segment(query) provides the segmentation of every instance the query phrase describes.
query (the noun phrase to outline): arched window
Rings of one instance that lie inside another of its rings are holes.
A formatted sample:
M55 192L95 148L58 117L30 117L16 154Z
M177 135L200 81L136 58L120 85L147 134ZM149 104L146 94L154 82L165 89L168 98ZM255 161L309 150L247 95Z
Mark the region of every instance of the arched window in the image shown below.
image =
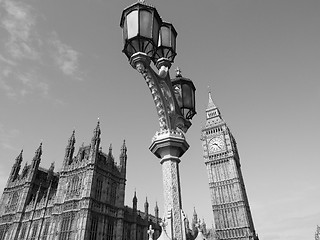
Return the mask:
M73 193L76 193L78 190L79 181L79 177L77 175L72 178L71 187L70 191Z
M38 229L38 222L35 222L32 228L31 238L29 239L34 240L36 239L36 237Z
M113 238L114 228L114 220L110 218L108 218L107 229L107 238L105 239L110 240L114 239Z
M110 199L110 204L114 205L116 201L117 188L117 184L118 183L114 182L111 184Z
M13 211L11 210L16 210L18 204L19 198L19 194L18 192L14 192L11 197L9 205L9 209L7 210Z
M74 218L74 217L73 213L64 213L62 217L61 228L60 233L59 240L67 240L71 239L72 227L73 222Z
M95 196L96 200L97 200L101 201L102 189L103 184L103 180L102 177L98 177L96 183Z
M26 233L27 225L24 223L22 227L21 233L20 234L20 238L18 239L24 240Z
M78 196L80 195L81 185L81 181L78 175L76 175L70 180L72 181L68 183L67 192L67 198Z
M45 225L43 233L42 240L47 240L47 239L49 235L49 231L50 223L52 222L48 221L45 223Z
M93 215L92 218L90 230L90 235L89 239L92 240L96 240L97 238L98 221L99 223L98 219L99 220L97 216Z
M0 240L5 240L5 238L7 231L7 226L5 225L1 225L0 228Z

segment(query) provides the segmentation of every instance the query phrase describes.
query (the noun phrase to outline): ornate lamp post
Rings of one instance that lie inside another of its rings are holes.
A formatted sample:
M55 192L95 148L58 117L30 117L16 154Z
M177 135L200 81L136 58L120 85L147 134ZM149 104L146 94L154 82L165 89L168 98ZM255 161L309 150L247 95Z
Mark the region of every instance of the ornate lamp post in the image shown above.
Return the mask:
M181 72L177 70L176 79L170 80L169 71L176 55L176 41L177 33L172 24L162 21L156 9L142 1L140 1L124 9L122 14L120 25L123 30L123 36L124 44L123 53L127 56L131 66L142 74L151 92L156 108L159 120L160 130L155 135L149 148L160 160L162 167L163 174L164 202L164 211L169 214L165 218L166 227L159 238L168 238L174 240L182 240L186 239L182 210L179 170L180 157L186 152L189 147L184 135L191 125L190 119L196 114L195 107L195 88L191 80L182 77ZM151 61L158 70L157 74L151 67Z

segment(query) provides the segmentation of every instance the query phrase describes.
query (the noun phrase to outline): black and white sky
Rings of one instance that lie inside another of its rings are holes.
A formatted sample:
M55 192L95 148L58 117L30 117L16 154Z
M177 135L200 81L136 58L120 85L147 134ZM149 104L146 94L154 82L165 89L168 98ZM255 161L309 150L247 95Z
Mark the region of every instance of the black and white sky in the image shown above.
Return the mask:
M186 136L191 148L182 158L180 166L183 203L184 210L190 219L194 208L210 227L213 222L206 169L203 161L200 137L201 128L205 122L205 111L208 101L208 85L211 90L213 98L237 140L244 179L256 229L261 239L272 240L297 240L313 238L316 227L320 222L319 150L320 94L320 0L206 0L162 1L148 0L147 2L155 6L163 19L173 23L178 33L177 44L177 56L171 70L172 77L177 66L182 70L182 75L193 80L196 87L197 114L194 118L192 126ZM106 152L112 142L114 156L118 158L122 141L126 139L128 154L126 204L131 206L133 193L136 188L140 210L147 195L152 210L157 200L161 212L163 201L161 167L159 161L148 149L154 134L158 129L157 114L149 91L143 79L129 64L122 51L122 34L119 26L122 10L135 2L129 0L0 0L0 190L4 188L15 157L23 150L24 162L30 162L39 143L43 142L42 167L48 168L54 162L58 171L61 166L67 141L74 128L76 132L76 147L89 143L98 117L102 128L102 147Z

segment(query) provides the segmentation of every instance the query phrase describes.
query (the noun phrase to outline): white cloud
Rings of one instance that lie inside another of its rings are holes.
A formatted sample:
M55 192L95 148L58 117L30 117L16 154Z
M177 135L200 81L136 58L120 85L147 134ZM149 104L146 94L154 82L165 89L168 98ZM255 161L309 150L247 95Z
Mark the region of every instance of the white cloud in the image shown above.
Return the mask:
M9 65L14 66L17 64L13 61L4 57L4 56L0 54L0 61L1 61Z
M2 5L5 10L4 18L3 16L1 23L4 29L8 32L9 36L6 44L6 48L8 52L13 58L17 59L21 59L25 58L30 59L39 59L39 53L36 49L40 42L41 42L36 33L35 28L36 21L35 20L35 15L32 11L32 8L28 5L22 2L9 0L5 0Z
M0 88L9 98L18 99L35 93L39 93L48 99L55 99L49 96L49 88L52 83L48 82L49 78L45 71L48 66L52 68L48 71L62 71L63 74L74 79L81 80L79 68L79 53L70 46L64 43L58 38L58 34L54 32L49 34L46 28L41 29L37 23L37 16L39 16L37 10L30 5L20 0L0 0L0 71Z
M38 92L44 97L48 96L49 90L49 85L45 82L41 81L37 75L36 71L32 70L24 71L22 73L17 69L13 69L9 66L5 66L0 73L0 89L4 90L7 96L11 98L16 99L20 97L24 97L29 94L32 94Z
M25 73L17 75L17 79L21 82L23 86L20 90L20 94L23 96L27 94L27 93L31 93L35 91L36 90L40 91L40 92L43 96L47 96L48 95L49 85L46 83L40 81L34 71L30 71Z
M79 62L78 64L79 53L66 44L62 43L58 38L56 33L53 33L50 42L54 48L53 57L56 64L65 75L70 76L77 77L75 78L80 79L79 74Z

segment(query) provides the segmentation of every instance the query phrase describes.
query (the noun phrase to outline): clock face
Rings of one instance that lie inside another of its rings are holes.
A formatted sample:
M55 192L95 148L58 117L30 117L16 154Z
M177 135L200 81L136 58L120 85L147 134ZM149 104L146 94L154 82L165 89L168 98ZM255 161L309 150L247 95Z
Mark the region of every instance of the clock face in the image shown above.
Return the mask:
M209 150L212 153L221 151L225 150L225 143L223 137L224 136L217 136L215 137L214 137L210 139L208 144Z

